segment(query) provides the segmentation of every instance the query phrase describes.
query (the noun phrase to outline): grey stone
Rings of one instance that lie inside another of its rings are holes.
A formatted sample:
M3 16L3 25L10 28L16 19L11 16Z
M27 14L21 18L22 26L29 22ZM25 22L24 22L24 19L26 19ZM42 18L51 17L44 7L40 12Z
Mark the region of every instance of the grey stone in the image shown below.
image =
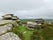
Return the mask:
M12 30L12 26L13 28L12 24L6 24L8 25L0 26L0 35L8 31Z
M8 23L12 23L14 21L10 20L0 20L0 25L7 24Z
M10 32L5 34L1 36L0 35L0 40L21 40L17 35L12 32Z
M27 26L30 28L32 28L36 27L37 24L34 22L27 22Z

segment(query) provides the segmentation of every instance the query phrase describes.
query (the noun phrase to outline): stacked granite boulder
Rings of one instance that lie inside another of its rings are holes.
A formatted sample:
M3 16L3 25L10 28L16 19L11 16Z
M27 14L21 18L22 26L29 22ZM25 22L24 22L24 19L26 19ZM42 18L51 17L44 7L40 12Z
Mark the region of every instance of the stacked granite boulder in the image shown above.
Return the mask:
M14 14L7 14L1 17L3 17L3 20L18 20L19 18L18 17L13 15Z
M21 40L18 35L14 34L11 30L14 28L12 27L18 26L18 22L17 24L16 20L20 20L16 17L17 18L13 17L13 14L8 14L2 17L4 18L1 20L0 21L0 40Z

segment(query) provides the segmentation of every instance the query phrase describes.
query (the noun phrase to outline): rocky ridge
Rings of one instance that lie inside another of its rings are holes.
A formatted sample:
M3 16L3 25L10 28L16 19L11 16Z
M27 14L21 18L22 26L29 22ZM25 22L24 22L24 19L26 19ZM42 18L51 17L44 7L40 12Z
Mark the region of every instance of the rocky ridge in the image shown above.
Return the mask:
M17 26L19 25L15 22L17 21L7 20L1 20L0 23L0 40L21 40L18 35L17 35L10 31L13 29L14 26L15 28L15 24Z

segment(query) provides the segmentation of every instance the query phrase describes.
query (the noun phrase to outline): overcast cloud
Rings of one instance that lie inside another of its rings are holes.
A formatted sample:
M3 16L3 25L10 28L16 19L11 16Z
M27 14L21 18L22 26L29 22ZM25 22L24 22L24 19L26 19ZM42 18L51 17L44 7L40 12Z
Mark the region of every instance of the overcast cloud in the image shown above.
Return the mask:
M0 0L0 17L5 14L10 13L17 15L19 18L50 18L48 19L53 18L53 0Z

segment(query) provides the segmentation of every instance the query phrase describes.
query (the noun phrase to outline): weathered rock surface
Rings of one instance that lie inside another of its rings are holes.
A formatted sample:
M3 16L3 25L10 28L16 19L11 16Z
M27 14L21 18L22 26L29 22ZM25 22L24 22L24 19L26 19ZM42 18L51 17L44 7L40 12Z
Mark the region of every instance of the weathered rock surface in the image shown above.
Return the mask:
M7 20L0 20L0 40L22 40L17 36L19 35L17 35L12 32L10 32L13 28L14 27L19 25L15 22L17 21Z
M7 24L3 26L0 26L0 35L8 31L11 31L13 26L11 25L13 24Z
M16 18L18 17L13 15L13 14L7 14L3 16L2 15L3 19L0 20L0 40L21 40L18 36L17 34L16 36L16 34L12 32L13 27L19 26L18 22L19 22L19 18ZM17 19L18 21L16 21Z
M37 24L34 22L27 22L27 26L30 28L32 28L36 27Z
M21 40L17 35L12 32L10 32L5 34L1 36L0 35L0 40Z
M10 23L14 25L14 26L18 26L18 23L16 21L10 20L0 20L0 26L6 24Z
M12 23L14 21L10 20L0 20L0 25L7 24L8 23Z

